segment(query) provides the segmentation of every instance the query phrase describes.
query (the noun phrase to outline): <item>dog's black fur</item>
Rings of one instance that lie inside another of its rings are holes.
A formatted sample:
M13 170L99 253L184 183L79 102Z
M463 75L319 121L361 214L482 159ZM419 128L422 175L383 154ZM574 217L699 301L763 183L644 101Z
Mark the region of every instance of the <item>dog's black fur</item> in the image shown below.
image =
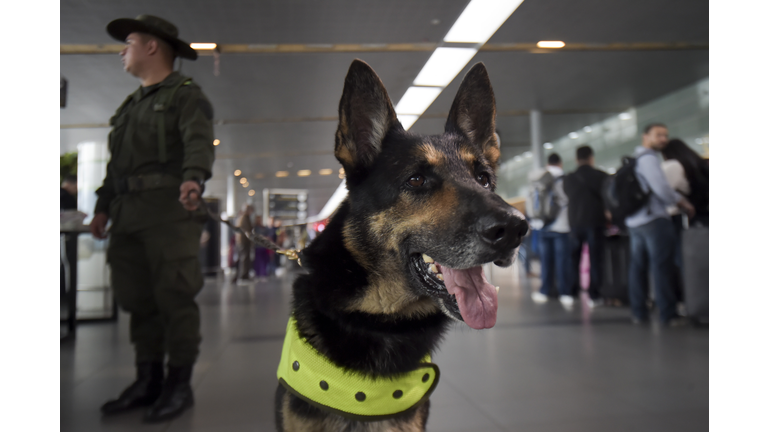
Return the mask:
M510 265L527 227L520 214L493 192L499 149L495 133L495 102L485 66L477 64L467 74L453 104L443 135L421 136L406 132L397 120L392 104L379 78L368 65L358 59L350 66L339 108L339 122L334 153L345 169L349 194L323 231L303 253L302 264L307 273L298 277L293 286L293 311L299 332L317 350L339 366L377 377L393 376L415 369L427 353L433 352L452 321L462 319L456 301L436 279L427 277L420 267L422 252L449 268L464 269L490 262L505 266ZM310 405L278 386L275 403L277 427L281 431L325 430L424 431L429 408L429 401L393 419L375 422L349 420Z

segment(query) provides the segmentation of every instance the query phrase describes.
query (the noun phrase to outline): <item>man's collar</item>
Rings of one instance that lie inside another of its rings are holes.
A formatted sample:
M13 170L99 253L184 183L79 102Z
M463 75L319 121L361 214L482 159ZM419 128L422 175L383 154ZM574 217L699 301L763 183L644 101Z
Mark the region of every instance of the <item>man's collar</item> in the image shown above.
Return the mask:
M436 387L440 373L437 365L431 363L431 357L427 355L417 369L410 371L398 376L376 378L357 372L348 370L338 366L316 350L297 331L295 317L291 316L288 323L280 362L277 373L280 384L295 396L320 409L340 415L346 418L361 421L373 421L394 417L425 402Z

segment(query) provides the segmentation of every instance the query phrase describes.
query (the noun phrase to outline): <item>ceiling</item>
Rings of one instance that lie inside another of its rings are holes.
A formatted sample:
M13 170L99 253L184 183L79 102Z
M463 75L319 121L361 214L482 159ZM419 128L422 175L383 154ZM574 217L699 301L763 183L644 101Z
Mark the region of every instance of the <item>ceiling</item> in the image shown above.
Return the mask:
M477 61L486 63L495 92L504 159L529 149L529 120L525 113L533 108L543 111L543 140L552 140L632 106L640 105L709 75L708 3L697 0L525 0L489 41L488 45L530 44L542 40L562 40L569 44L594 44L594 49L540 53L523 50L480 51L454 81L447 87L410 131L421 133L440 133L462 75ZM308 214L318 213L339 184L338 164L332 153L338 103L347 69L353 59L362 58L376 70L396 104L430 56L431 51L389 51L379 52L220 53L218 76L214 75L214 56L202 56L195 62L182 62L182 72L198 82L214 106L215 136L221 141L207 193L225 200L227 179L239 168L250 181L249 189L238 187L238 203L247 199L246 190L269 188L309 189ZM178 25L181 38L189 42L256 45L281 44L400 44L439 43L469 1L465 0L344 0L330 1L166 0L161 1L65 0L60 1L60 44L115 44L104 29L111 19L148 14L161 16ZM109 130L104 126L119 104L140 84L123 70L116 54L61 54L61 74L69 80L68 107L61 109L61 152L69 151L82 141L105 141ZM601 49L599 43L682 43L704 45L705 49ZM334 175L321 176L316 173L322 168L334 168ZM299 169L312 169L311 177L296 177ZM290 177L276 178L274 173L285 169Z

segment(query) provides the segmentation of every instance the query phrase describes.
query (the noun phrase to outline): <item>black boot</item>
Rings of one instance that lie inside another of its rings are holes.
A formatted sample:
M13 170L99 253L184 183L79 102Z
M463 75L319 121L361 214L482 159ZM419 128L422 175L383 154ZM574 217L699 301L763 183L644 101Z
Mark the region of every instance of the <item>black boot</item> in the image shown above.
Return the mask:
M134 408L152 405L158 398L161 394L163 381L163 364L160 362L144 362L137 364L137 377L136 381L126 388L116 400L111 400L102 405L101 412L106 415L120 413Z
M190 383L192 372L192 365L180 367L168 366L168 376L163 386L162 392L160 396L150 409L146 411L144 418L144 422L159 422L168 420L176 417L194 404L194 400Z

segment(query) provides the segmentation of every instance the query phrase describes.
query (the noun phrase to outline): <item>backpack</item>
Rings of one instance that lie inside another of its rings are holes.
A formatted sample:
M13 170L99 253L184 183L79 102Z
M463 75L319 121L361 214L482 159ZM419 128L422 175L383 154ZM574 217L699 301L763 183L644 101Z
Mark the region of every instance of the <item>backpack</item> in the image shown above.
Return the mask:
M526 206L531 219L539 219L546 225L552 222L556 219L561 208L556 198L554 187L556 180L552 174L548 171L532 183L529 190L529 194Z
M629 157L622 157L622 167L613 175L606 178L603 188L603 198L606 208L612 214L612 222L620 227L624 227L624 221L626 217L636 212L646 205L650 196L650 192L644 191L636 174L637 158ZM641 157L648 153L637 156Z

